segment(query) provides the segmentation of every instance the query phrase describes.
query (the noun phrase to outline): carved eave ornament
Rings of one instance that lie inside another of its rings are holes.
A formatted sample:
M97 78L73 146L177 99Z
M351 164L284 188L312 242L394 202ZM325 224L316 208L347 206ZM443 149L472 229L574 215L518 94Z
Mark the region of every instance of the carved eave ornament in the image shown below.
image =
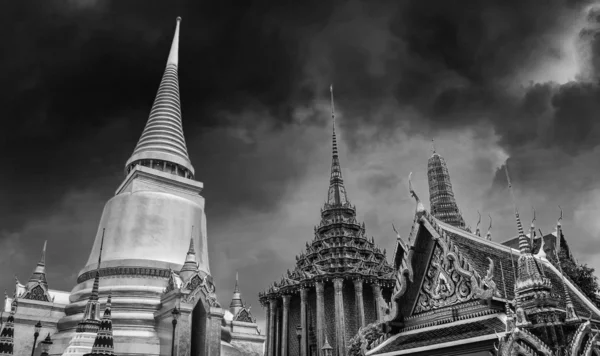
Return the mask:
M552 349L541 340L525 329L518 328L515 328L503 338L500 338L500 342L497 348L497 355L500 356L527 355L533 355L554 356ZM572 355L570 352L566 355Z
M234 321L249 323L251 323L255 324L256 320L250 312L250 308L251 307L247 308L245 306L239 310L233 318Z
M212 307L220 308L221 307L217 300L214 284L210 281L209 276L202 276L198 273L196 273L180 287L181 292L183 295L182 302L194 304L196 300L200 297L206 300L207 304Z
M406 293L409 282L413 283L414 271L413 250L416 243L416 239L423 235L418 234L420 227L426 228L437 243L441 249L441 264L445 270L452 269L461 277L470 282L472 291L468 299L475 298L483 300L489 300L494 297L499 297L501 296L496 285L492 279L494 267L494 262L490 260L490 264L486 275L483 279L474 267L471 261L461 253L460 249L454 243L448 234L438 225L436 220L424 207L414 190L409 175L409 186L410 194L416 200L415 218L407 244L402 241L401 247L409 250L402 257L399 268L396 272L396 283L392 297L392 311L393 319L400 318L398 304L399 299Z

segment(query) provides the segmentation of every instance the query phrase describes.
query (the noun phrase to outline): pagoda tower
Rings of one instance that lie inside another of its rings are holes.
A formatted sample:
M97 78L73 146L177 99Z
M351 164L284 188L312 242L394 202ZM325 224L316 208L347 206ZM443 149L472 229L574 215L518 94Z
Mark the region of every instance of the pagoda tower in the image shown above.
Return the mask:
M444 158L436 152L435 147L432 155L428 161L428 177L430 200L430 207L432 215L438 219L444 222L462 229L466 228L465 222L460 212L455 199L448 169Z
M117 354L138 355L170 354L171 334L170 320L162 322L162 318L170 317L170 310L156 317L157 311L175 306L161 302L173 271L181 271L184 266L191 239L196 273L194 278L202 279L201 285L213 291L208 258L205 207L205 200L200 194L204 184L193 179L195 172L188 155L183 132L178 77L178 57L180 26L181 19L177 18L175 31L165 70L145 127L132 155L125 164L125 178L104 208L95 239L87 264L80 272L65 310L66 315L58 323L58 333L53 336L54 343L49 354L61 354L75 334L79 323L85 319L90 298L105 298L111 290L114 307L112 321L114 332L114 349ZM99 259L102 247L102 267ZM187 324L180 320L180 328ZM99 289L97 275L101 281Z
M259 294L260 303L267 308L267 344L265 348L267 356L319 356L326 345L326 339L331 341L335 356L346 356L349 340L364 326L384 320L395 280L393 267L387 262L385 250L381 250L366 234L365 224L357 221L356 207L351 204L344 185L338 150L332 87L331 92L332 126L332 161L327 198L320 212L321 217L319 225L314 228L314 238L306 244L306 248L296 259L295 269L285 272L280 281L275 282L264 292Z

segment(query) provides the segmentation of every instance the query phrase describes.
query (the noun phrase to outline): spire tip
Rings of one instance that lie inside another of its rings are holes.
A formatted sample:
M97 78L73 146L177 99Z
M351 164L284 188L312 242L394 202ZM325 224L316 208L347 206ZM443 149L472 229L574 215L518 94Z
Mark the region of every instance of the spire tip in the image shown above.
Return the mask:
M179 15L176 19L176 20L178 23L181 22L182 19Z

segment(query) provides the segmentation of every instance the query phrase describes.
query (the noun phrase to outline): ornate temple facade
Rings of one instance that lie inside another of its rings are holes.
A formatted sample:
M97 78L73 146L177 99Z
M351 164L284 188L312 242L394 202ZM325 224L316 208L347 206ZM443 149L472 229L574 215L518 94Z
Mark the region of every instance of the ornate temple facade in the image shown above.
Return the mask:
M386 261L386 251L379 248L366 234L365 224L356 220L356 207L350 203L344 185L338 153L332 91L333 149L330 180L326 202L321 210L321 221L314 229L314 238L306 244L306 248L296 259L296 263L292 271L288 270L279 281L272 283L266 291L259 294L260 303L267 308L267 343L265 356L319 356L327 338L333 349L333 355L346 356L348 341L364 326L382 320L389 311L388 304L394 283L394 268Z
M248 309L242 302L231 311L220 307L209 267L204 199L201 195L203 184L194 179L194 170L188 155L183 131L178 79L178 61L180 21L178 17L174 36L165 71L146 125L134 151L125 166L125 178L113 197L106 203L88 262L78 275L77 283L70 293L50 290L46 277L45 244L43 255L26 285L17 280L13 298L6 296L0 319L3 323L0 333L0 354L28 355L33 351L37 356L43 337L33 340L36 323L41 335L50 334L53 342L49 355L222 355L261 355L265 339Z
M529 235L525 234L519 213L515 208L515 214L518 236L516 249L512 237L503 244L492 241L490 234L482 237L435 216L422 204L409 179L410 191L416 202L414 221L408 239L398 238L394 259L396 270L396 281L392 299L391 319L360 332L356 339L352 355L391 355L538 356L561 356L600 355L600 310L578 287L563 274L557 255L561 243L545 243L564 237L559 219L555 234L539 235L535 244L535 227L532 222Z

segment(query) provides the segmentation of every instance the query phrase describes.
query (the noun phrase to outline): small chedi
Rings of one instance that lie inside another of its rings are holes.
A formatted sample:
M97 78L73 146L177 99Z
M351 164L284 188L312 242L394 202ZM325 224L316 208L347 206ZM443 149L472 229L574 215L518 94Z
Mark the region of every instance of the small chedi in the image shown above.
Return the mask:
M524 231L519 212L515 206L517 236L500 243L492 241L491 230L482 238L478 225L475 233L470 232L456 208L453 195L439 190L452 189L445 167L437 177L429 177L430 191L446 197L446 211L435 205L440 201L432 199L432 210L437 211L437 216L424 208L409 179L409 189L417 204L413 226L407 240L398 236L394 260L396 272L390 319L360 331L352 341L351 355L390 355L549 356L583 356L600 355L600 311L592 300L563 273L559 257L562 249L568 249L559 218L555 233L546 235L535 232L535 211L528 235ZM445 166L441 156L434 165ZM430 175L437 170L428 169ZM570 259L570 253L563 253Z
M242 301L237 284L230 310L220 308L209 266L204 198L200 194L204 185L194 179L194 170L187 151L182 124L178 72L180 18L178 18L166 67L146 125L134 151L125 166L125 178L113 197L106 203L87 264L78 274L76 284L70 293L50 289L46 276L46 243L40 260L26 285L17 280L13 297L5 296L5 302L0 314L0 355L40 355L43 348L49 347L48 355L133 355L194 355L262 355L265 336L261 334L250 310ZM44 339L38 335L50 335Z
M344 186L338 151L335 124L335 112L333 104L333 88L330 88L333 126L333 149L331 169L327 199L321 211L321 221L314 229L314 238L306 244L306 250L296 257L296 265L292 271L288 270L279 281L272 283L266 291L259 294L260 303L267 308L267 341L265 355L269 356L320 355L324 347L336 356L347 356L349 340L362 328L370 324L383 321L389 311L389 303L395 279L394 269L386 260L386 251L379 248L373 238L367 238L365 223L360 224L356 218L356 207L350 203Z

